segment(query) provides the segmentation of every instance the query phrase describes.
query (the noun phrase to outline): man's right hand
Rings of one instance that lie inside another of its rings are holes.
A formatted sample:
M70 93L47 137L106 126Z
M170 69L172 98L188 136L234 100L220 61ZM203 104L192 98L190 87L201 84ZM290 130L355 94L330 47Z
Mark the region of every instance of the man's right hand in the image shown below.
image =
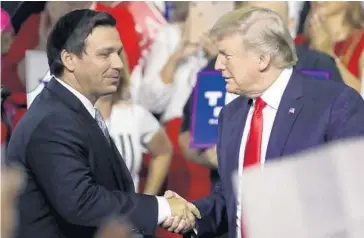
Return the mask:
M171 216L166 219L162 225L163 228L167 229L172 232L179 233L184 233L190 230L194 227L196 218L201 219L200 213L196 206L189 202L184 199L176 193L168 190L165 194L165 197L169 203L171 208L172 213Z
M180 197L172 196L174 197L168 197L167 200L170 206L171 210L171 215L175 217L176 216L186 219L192 215L197 217L200 218L201 216L199 210L192 204Z

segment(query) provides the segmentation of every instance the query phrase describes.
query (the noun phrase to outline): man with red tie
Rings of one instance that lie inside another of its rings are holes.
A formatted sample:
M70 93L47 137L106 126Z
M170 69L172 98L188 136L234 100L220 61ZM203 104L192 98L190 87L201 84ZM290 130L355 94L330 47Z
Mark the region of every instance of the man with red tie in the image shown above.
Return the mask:
M217 22L212 29L210 34L216 42L219 51L215 68L221 72L226 81L226 88L228 92L241 95L222 109L219 116L219 133L217 146L218 168L220 179L209 196L194 203L198 208L202 217L192 226L186 226L184 221L179 222L179 218L170 218L162 226L176 232L192 231L198 237L214 237L228 232L228 238L244 237L240 201L234 192L232 177L233 172L237 170L240 175L248 166L263 166L264 163L339 139L358 136L364 136L364 101L356 91L340 82L314 79L300 73L295 67L297 60L296 51L293 40L283 21L277 13L267 9L251 7L246 7L229 13ZM168 192L166 196L179 196L175 193Z

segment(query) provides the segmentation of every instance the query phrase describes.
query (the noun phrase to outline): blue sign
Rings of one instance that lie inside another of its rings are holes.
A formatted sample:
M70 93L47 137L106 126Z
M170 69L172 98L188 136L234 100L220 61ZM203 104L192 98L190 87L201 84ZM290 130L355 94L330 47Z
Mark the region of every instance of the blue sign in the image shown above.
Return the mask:
M217 127L219 114L222 108L225 104L225 97L226 91L225 87L226 83L221 74L221 72L215 71L202 71L198 73L198 77L193 96L193 106L191 118L191 137L190 148L208 148L214 146L216 143L218 135L218 131Z

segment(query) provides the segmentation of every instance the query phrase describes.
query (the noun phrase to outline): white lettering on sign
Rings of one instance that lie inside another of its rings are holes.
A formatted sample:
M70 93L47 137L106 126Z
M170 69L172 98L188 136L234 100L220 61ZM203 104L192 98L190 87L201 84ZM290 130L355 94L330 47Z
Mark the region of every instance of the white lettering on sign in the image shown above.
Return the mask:
M223 94L223 92L219 91L206 91L204 95L205 97L208 101L208 105L213 108L213 118L208 119L209 126L210 125L217 125L218 123L218 119L221 109L222 111L223 106L218 106L217 103L218 103L218 99L223 98L224 98L225 102L224 100L225 105L229 103L233 100L239 96L234 94L229 93Z
M222 106L218 106L214 108L213 113L214 117L218 118L219 115L222 108Z
M222 92L220 91L207 91L204 96L208 99L208 103L210 107L218 105L217 104L218 99L222 97Z
M208 125L218 125L218 119L216 118L213 118L209 119L208 123L210 124Z
M211 118L208 120L208 124L211 125L217 125L218 123L218 117L222 108L222 106L218 106L217 104L219 99L223 97L223 92L219 91L206 91L204 95L205 97L208 101L208 105L211 107L213 107L213 118Z

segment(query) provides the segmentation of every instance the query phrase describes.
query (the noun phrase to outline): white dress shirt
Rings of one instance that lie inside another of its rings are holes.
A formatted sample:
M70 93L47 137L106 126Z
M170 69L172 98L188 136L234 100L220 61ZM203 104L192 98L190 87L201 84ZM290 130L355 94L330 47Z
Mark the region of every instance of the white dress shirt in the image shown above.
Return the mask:
M267 105L263 110L263 128L261 150L261 158L260 162L263 167L265 161L268 144L271 132L277 111L283 94L285 90L294 69L290 68L283 70L275 82L263 93L261 97ZM244 160L245 148L247 142L249 131L250 131L251 121L255 106L255 101L254 99L253 104L249 110L246 121L243 133L240 147L239 160L239 164L238 171L239 177L242 176L243 170L243 164ZM241 186L238 186L238 195L239 193L237 204L237 237L240 238L241 236L241 195Z
M57 81L72 93L79 99L84 106L94 119L95 119L95 114L96 114L94 106L89 99L86 98L86 97L76 90L62 80L58 79L59 78L54 77ZM168 202L167 199L161 196L156 196L158 203L158 224L161 224L167 217L171 215L171 210Z

